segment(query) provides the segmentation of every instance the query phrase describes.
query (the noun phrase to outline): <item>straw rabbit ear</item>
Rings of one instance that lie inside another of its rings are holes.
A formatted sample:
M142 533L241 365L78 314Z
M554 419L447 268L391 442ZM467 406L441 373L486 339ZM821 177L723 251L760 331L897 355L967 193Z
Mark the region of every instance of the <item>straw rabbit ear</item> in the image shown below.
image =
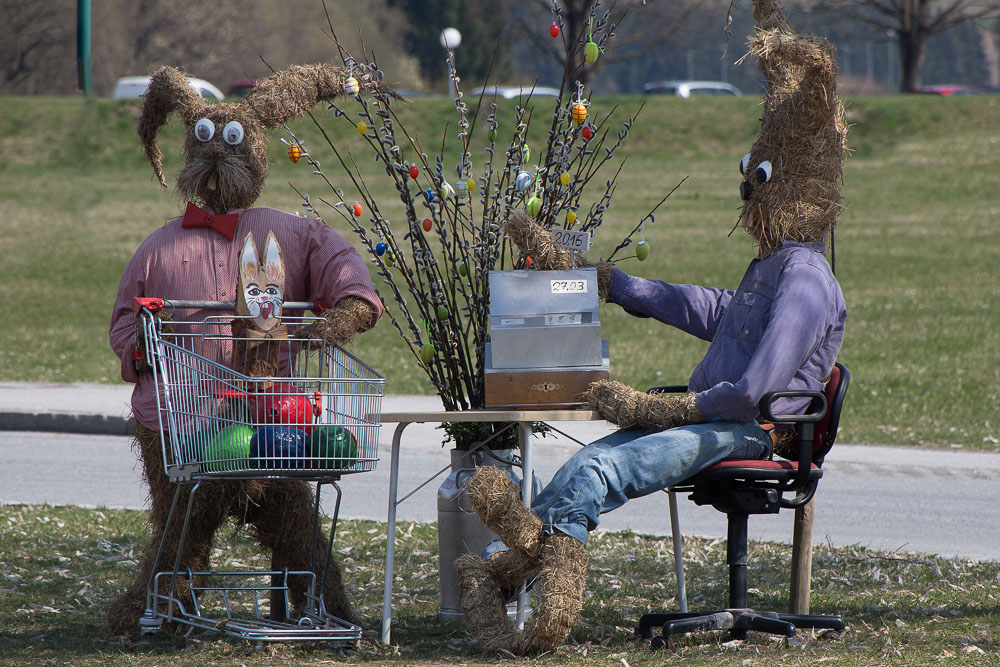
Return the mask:
M796 35L788 22L779 0L754 0L754 16L756 29L750 40L750 51L756 58L769 86L793 86L795 81L802 76L802 72L810 71L815 80L829 86L835 84L838 67L833 55L833 48L825 39L809 38Z
M162 170L162 154L157 145L156 137L159 130L166 122L170 113L176 111L181 114L183 121L189 125L206 114L208 106L184 75L178 70L172 67L163 67L154 73L144 97L142 110L138 123L138 132L143 150L162 186L166 188L166 183Z
M253 113L266 128L277 127L289 120L303 115L320 101L329 101L344 94L344 84L350 74L346 68L325 64L316 64L304 66L292 66L269 77L253 88L237 105ZM361 88L385 94L398 99L403 99L388 87L357 72L355 74Z

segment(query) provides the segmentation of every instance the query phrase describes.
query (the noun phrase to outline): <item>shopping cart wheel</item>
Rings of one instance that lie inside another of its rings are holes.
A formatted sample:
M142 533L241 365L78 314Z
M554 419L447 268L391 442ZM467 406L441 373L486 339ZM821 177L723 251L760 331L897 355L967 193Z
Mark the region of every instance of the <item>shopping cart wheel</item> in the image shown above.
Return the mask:
M156 617L149 612L146 612L139 620L140 634L144 636L157 633L160 631L162 624L162 619Z

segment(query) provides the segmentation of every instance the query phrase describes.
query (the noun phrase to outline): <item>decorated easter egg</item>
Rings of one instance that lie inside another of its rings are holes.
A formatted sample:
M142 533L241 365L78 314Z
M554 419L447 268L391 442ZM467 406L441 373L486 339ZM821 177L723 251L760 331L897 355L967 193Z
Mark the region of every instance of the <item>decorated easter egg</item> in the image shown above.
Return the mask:
M312 403L306 395L294 384L285 382L278 382L264 392L256 396L253 402L255 421L261 424L271 424L296 425L308 431L311 427L312 415Z
M455 183L454 187L456 194L460 197L464 197L468 192L468 180L464 179L458 179Z
M360 217L363 212L363 208L361 204L356 202L352 208L352 212L355 217Z
M294 144L289 145L287 153L289 158L291 162L296 163L300 161L302 152L299 144Z
M443 181L441 185L441 190L443 195L445 199L453 198L455 194L455 189L449 182Z
M552 38L557 38L560 31L559 27L556 23L552 23L549 29L549 33Z
M409 168L409 175L412 179L416 179L418 177L419 173L419 168L415 165L411 165Z
M533 196L528 199L527 204L527 210L530 216L537 216L540 211L542 202L538 196Z
M572 112L572 118L577 125L583 124L587 117L587 108L583 103L577 102L572 105L571 114Z
M589 125L585 125L581 132L583 139L589 141L593 135L593 131Z
M530 162L531 156L531 152L529 146L524 146L522 153L523 160L524 164Z
M350 95L357 95L359 91L359 84L356 78L350 75L344 82L344 90L345 94Z
M309 442L309 455L311 459L311 467L327 469L341 469L350 467L356 460L358 456L358 445L354 436L344 427L326 424L317 426L311 435Z
M560 174L560 182L563 187L568 186L570 180L570 176L568 172L564 172Z
M585 61L589 64L594 64L598 58L599 52L599 46L593 41L591 40L587 42L586 41L584 53Z
M250 443L255 431L250 427L243 424L231 424L214 435L205 445L198 458L202 465L203 470L210 472L241 470L249 467L248 459L250 455Z
M378 242L375 247L375 251L376 255L381 256L385 254L387 248L387 244L383 242Z
M306 467L307 444L310 438L302 429L290 426L274 425L262 427L255 432L250 440L250 460L257 469L298 469Z
M636 256L639 261L644 261L648 258L650 251L650 247L649 242L643 241L638 243L636 247Z
M367 131L367 126L363 121L359 121L357 125L357 129L359 134L361 135L365 135Z
M435 196L433 190L429 189L427 189L424 193L427 198L428 202L432 202L435 200Z
M419 354L421 361L425 364L429 364L434 359L436 352L434 345L430 343L425 343L420 347Z
M429 218L425 218L422 222L422 229L426 232L427 232L431 231L432 227L432 222Z
M523 192L527 190L531 182L531 176L528 172L522 171L517 176L515 180L515 189L519 192Z

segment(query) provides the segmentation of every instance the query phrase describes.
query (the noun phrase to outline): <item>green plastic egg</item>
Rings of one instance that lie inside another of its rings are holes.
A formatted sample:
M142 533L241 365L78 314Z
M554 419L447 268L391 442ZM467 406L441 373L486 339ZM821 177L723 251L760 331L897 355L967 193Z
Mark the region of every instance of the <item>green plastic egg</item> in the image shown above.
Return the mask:
M458 269L459 275L463 277L467 277L468 271L466 264L464 262L459 264Z
M638 243L636 249L636 256L639 261L644 261L648 258L650 251L650 247L649 242L643 241Z
M599 52L599 46L593 41L588 41L585 45L585 61L589 64L594 64L598 58Z
M203 470L210 472L241 470L249 468L250 442L254 434L254 429L244 424L231 424L219 432L210 440L201 453L199 460L203 465Z
M421 361L425 364L430 364L434 358L436 353L435 347L430 343L425 343L420 347L419 354Z
M311 459L311 467L327 469L342 469L351 466L356 460L358 456L358 445L354 436L346 429L340 426L330 425L319 425L314 428L309 441L309 455Z
M540 211L542 203L540 198L537 196L533 196L528 199L527 204L527 211L532 217L537 216Z
M442 305L437 308L437 314L438 318L444 320L448 318L450 312L447 306Z

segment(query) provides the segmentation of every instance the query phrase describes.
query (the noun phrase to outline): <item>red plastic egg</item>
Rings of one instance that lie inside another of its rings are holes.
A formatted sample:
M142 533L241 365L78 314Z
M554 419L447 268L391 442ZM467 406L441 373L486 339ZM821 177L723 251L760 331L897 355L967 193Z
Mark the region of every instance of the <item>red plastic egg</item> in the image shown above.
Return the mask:
M554 22L549 29L549 33L552 38L557 38L560 31L559 26Z
M581 134L584 139L589 141L593 135L593 131L589 125L583 127Z
M409 168L409 175L412 179L416 179L418 177L419 173L419 168L415 165L411 165Z
M360 217L363 212L363 206L359 203L355 203L352 210L354 217Z
M425 218L422 222L422 227L425 232L427 232L431 231L432 227L432 222L429 218Z

